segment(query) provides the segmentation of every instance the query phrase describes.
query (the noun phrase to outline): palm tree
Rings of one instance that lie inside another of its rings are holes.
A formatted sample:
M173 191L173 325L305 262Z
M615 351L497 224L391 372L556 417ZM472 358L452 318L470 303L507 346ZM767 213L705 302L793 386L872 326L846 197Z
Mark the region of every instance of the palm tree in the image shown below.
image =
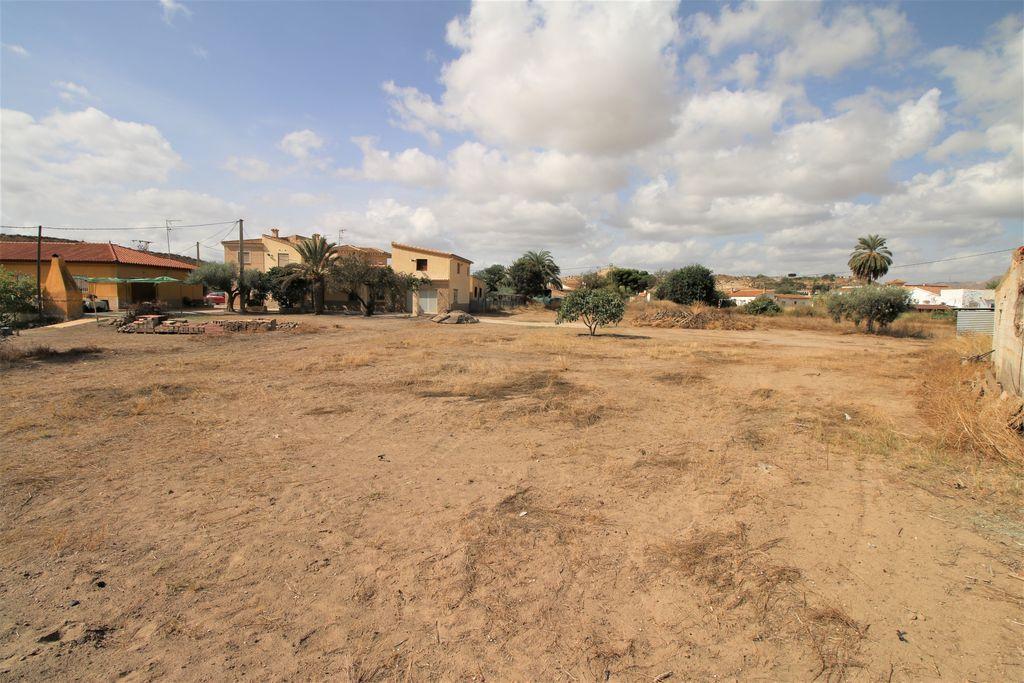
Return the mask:
M555 263L551 254L548 250L543 250L538 252L534 251L526 251L521 258L532 265L542 276L545 284L557 289L562 289L562 284L560 278L560 267Z
M289 269L292 273L292 277L305 279L310 285L312 293L314 314L319 315L323 313L326 282L336 256L334 243L328 242L319 234L299 243L295 247L302 259L301 263L288 265Z
M876 235L869 235L860 238L851 255L848 264L853 274L857 277L866 279L870 284L886 274L893 260L891 251L886 247L886 238Z

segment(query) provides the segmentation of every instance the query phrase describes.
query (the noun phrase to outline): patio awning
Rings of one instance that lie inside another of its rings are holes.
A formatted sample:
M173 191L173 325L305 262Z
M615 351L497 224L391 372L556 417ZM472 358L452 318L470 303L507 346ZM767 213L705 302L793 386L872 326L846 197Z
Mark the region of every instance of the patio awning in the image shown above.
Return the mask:
M145 283L160 284L167 283L186 284L184 281L165 276L151 278L126 278L104 277L76 277L76 279L91 283Z

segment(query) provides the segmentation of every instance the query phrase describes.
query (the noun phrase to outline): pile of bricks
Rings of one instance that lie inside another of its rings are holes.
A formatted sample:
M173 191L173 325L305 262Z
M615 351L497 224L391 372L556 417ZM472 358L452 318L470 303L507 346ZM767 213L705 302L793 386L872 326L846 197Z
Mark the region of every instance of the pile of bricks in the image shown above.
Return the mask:
M278 324L276 320L261 318L250 320L225 320L202 322L184 319L170 319L162 315L147 315L138 318L130 323L121 326L116 330L121 333L150 334L222 334L226 332L263 332L296 328L299 323L289 322Z

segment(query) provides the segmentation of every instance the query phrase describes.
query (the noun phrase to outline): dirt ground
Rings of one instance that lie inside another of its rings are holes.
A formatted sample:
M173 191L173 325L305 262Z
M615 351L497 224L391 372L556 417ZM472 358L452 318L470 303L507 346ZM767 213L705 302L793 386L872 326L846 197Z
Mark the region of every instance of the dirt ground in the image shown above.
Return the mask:
M123 335L90 324L28 333L13 343L79 350L0 369L0 679L230 680L243 679L672 681L697 679L1024 680L1024 535L1018 504L965 473L951 478L929 443L917 393L929 341L775 330L728 332L623 328L591 340L575 329L492 324L446 326L401 318L305 317L312 331L206 336Z

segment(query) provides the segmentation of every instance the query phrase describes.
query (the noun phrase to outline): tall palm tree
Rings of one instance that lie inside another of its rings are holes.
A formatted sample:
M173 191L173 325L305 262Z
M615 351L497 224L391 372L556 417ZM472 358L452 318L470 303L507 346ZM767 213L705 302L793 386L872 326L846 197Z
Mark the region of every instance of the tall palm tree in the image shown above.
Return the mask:
M336 245L319 235L313 235L313 237L305 240L295 246L302 259L302 263L288 265L294 277L304 279L310 283L313 301L314 314L318 315L323 314L326 282L336 256L334 249Z
M540 251L528 251L523 254L522 259L535 267L539 273L543 276L545 285L549 285L557 289L562 289L562 284L560 278L560 267L555 263L551 254L547 249Z
M886 238L876 235L869 235L860 238L851 255L848 264L853 274L857 277L866 279L869 284L885 275L893 261L891 252L886 246Z

